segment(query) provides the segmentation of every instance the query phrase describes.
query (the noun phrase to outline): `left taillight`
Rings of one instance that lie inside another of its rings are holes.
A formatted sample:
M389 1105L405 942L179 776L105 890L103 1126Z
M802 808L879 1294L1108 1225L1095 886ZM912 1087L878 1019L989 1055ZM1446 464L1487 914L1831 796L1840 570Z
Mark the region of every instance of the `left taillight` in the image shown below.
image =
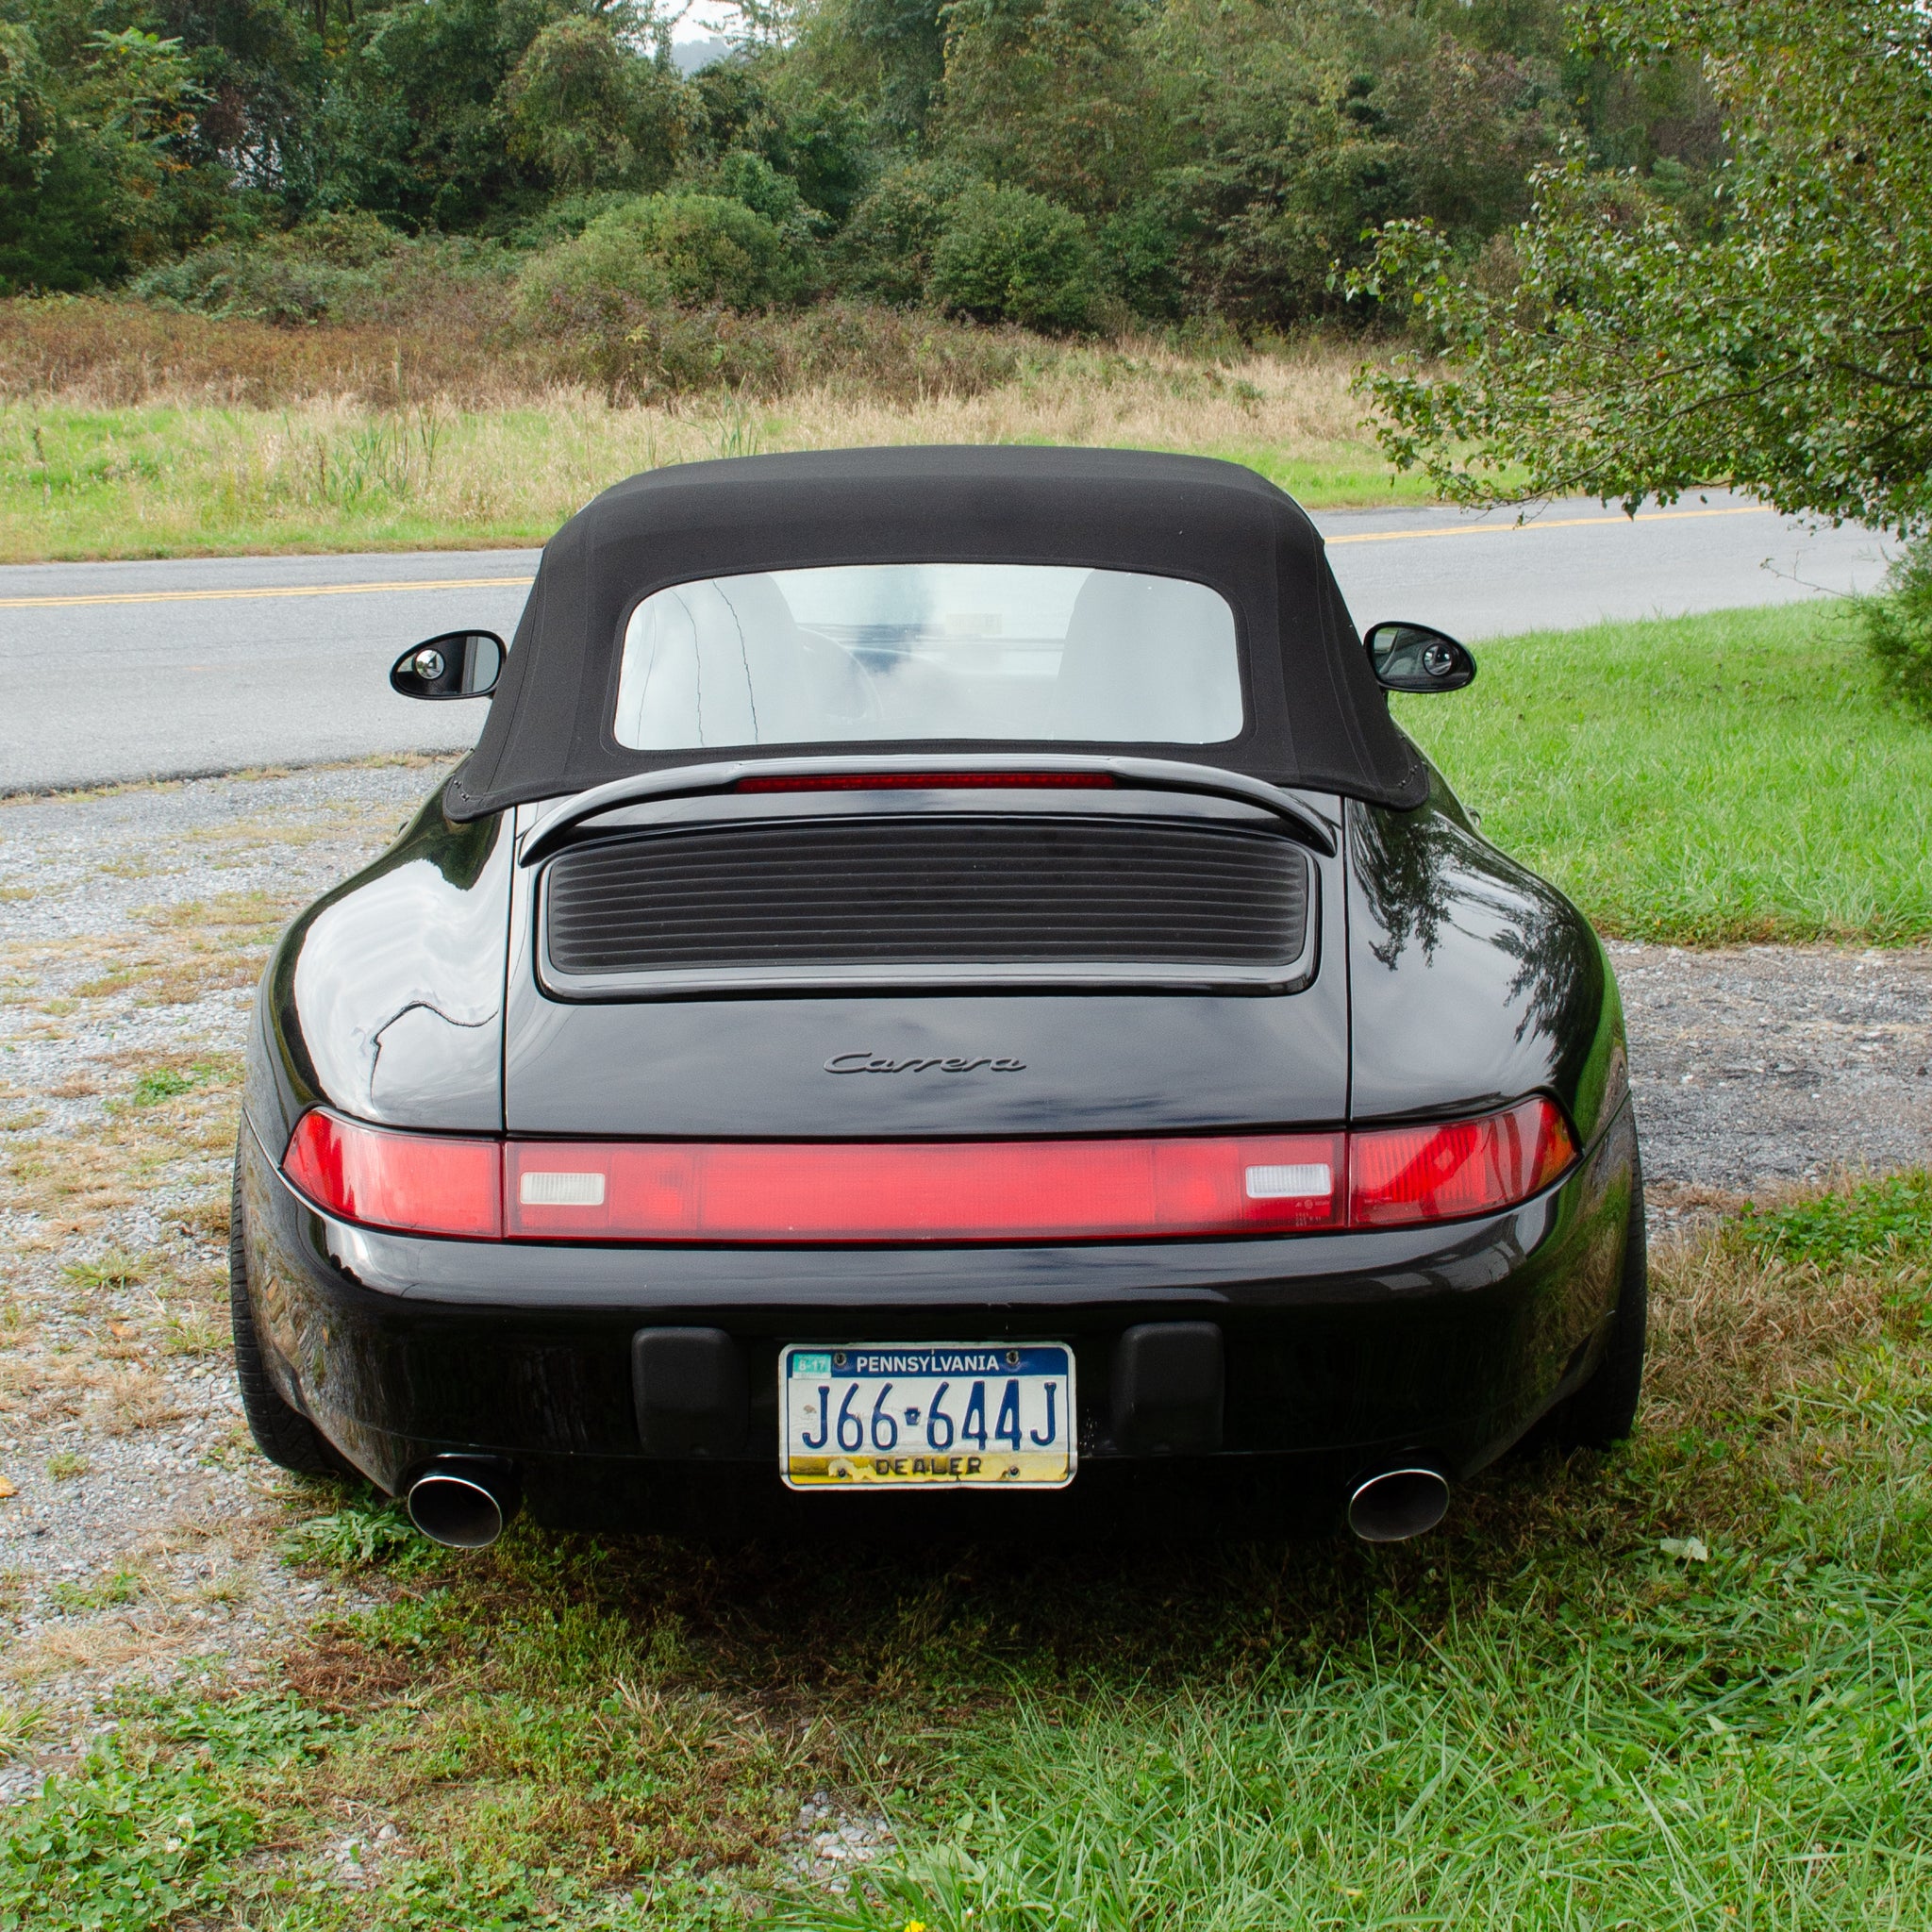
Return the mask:
M500 1239L503 1233L502 1144L499 1141L415 1134L374 1127L315 1108L299 1120L283 1159L289 1180L323 1210L338 1218L382 1228L471 1239Z

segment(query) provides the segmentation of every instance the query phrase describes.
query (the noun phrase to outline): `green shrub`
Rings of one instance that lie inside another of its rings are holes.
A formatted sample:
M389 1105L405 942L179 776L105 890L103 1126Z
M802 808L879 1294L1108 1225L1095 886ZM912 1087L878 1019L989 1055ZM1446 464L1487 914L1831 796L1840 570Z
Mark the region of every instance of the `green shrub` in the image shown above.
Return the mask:
M1862 601L1859 613L1865 645L1874 664L1882 690L1888 696L1932 721L1932 538L1921 538L1907 548L1891 568L1883 593Z
M947 308L984 321L1010 321L1043 329L1076 329L1086 325L1101 293L1096 255L1085 224L1071 211L1025 190L974 186L961 194L953 206L932 257L931 291Z
M131 285L133 294L144 301L224 319L257 320L287 325L316 322L374 291L375 279L365 270L273 248L229 245L199 249L141 275Z
M718 194L678 193L640 197L614 208L591 222L577 239L544 252L520 277L519 292L526 316L562 315L616 322L634 308L719 305L741 311L765 308L796 301L809 287L809 262L798 242L743 202Z
M145 272L131 283L131 292L146 302L222 318L288 324L364 319L370 308L411 279L431 284L468 274L487 249L472 242L435 237L413 241L364 210L347 209L317 216L289 231L206 245Z
M288 253L345 269L367 271L391 260L410 247L409 239L367 210L349 208L324 213L308 219L277 241Z
M839 243L840 282L854 294L898 306L912 306L924 299L935 250L955 203L972 178L945 163L917 162L891 174L857 206Z
M617 327L631 311L669 305L673 296L664 262L632 224L621 219L636 203L628 201L590 222L577 237L546 249L523 269L516 283L519 306L527 324L570 327Z
M723 157L714 173L712 187L716 192L741 203L769 222L797 248L807 248L824 219L807 208L796 180L777 171L764 156L745 150L735 150Z

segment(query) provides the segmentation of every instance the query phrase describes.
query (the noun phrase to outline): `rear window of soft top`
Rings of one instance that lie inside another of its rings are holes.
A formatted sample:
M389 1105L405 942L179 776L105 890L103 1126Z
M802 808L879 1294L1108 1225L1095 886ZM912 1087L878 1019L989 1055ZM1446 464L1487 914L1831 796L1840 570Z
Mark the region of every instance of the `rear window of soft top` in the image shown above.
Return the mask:
M1208 744L1237 738L1245 723L1235 621L1225 598L1192 579L1078 567L980 563L895 563L794 570L708 578L663 589L640 602L626 625L613 732L619 745L650 751L819 742L974 740Z

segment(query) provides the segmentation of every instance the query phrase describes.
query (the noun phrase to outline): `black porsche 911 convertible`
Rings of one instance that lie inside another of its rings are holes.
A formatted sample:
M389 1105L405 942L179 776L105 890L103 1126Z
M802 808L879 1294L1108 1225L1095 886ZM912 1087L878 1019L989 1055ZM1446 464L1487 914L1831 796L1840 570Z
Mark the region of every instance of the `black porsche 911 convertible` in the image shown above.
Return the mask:
M271 959L252 1028L232 1225L234 1337L242 1395L259 1446L291 1469L360 1471L443 1542L486 1544L522 1499L555 1524L717 1520L750 1501L853 1523L851 1495L1101 1490L1149 1475L1200 1493L1256 1471L1338 1507L1371 1540L1432 1528L1454 1484L1539 1427L1562 1442L1606 1444L1629 1429L1642 1369L1646 1285L1641 1193L1618 991L1598 939L1561 894L1489 844L1389 713L1385 691L1455 690L1475 675L1460 644L1414 623L1356 632L1309 521L1279 490L1234 464L1129 452L981 448L875 450L707 462L633 477L590 504L547 546L514 642L458 633L405 655L391 681L412 696L494 696L481 741L385 856L298 918ZM958 1506L1049 1514L1073 1499Z

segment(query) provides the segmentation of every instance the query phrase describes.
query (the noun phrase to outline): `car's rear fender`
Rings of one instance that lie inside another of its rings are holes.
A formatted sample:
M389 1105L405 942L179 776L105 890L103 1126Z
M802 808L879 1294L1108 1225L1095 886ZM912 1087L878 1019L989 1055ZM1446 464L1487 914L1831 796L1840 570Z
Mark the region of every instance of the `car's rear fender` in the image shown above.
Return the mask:
M1431 801L1408 812L1350 803L1346 829L1352 1032L1352 1117L1357 1123L1407 1117L1473 1115L1541 1091L1560 1101L1587 1149L1629 1094L1624 1021L1618 989L1601 942L1584 916L1558 891L1483 839L1433 772Z
M386 854L306 909L281 939L265 971L249 1041L248 1111L264 1141L282 1146L303 1109L324 1102L360 1119L421 1128L495 1132L502 1129L501 1073L504 997L512 860L508 817L491 816L460 825L445 819L440 787Z

